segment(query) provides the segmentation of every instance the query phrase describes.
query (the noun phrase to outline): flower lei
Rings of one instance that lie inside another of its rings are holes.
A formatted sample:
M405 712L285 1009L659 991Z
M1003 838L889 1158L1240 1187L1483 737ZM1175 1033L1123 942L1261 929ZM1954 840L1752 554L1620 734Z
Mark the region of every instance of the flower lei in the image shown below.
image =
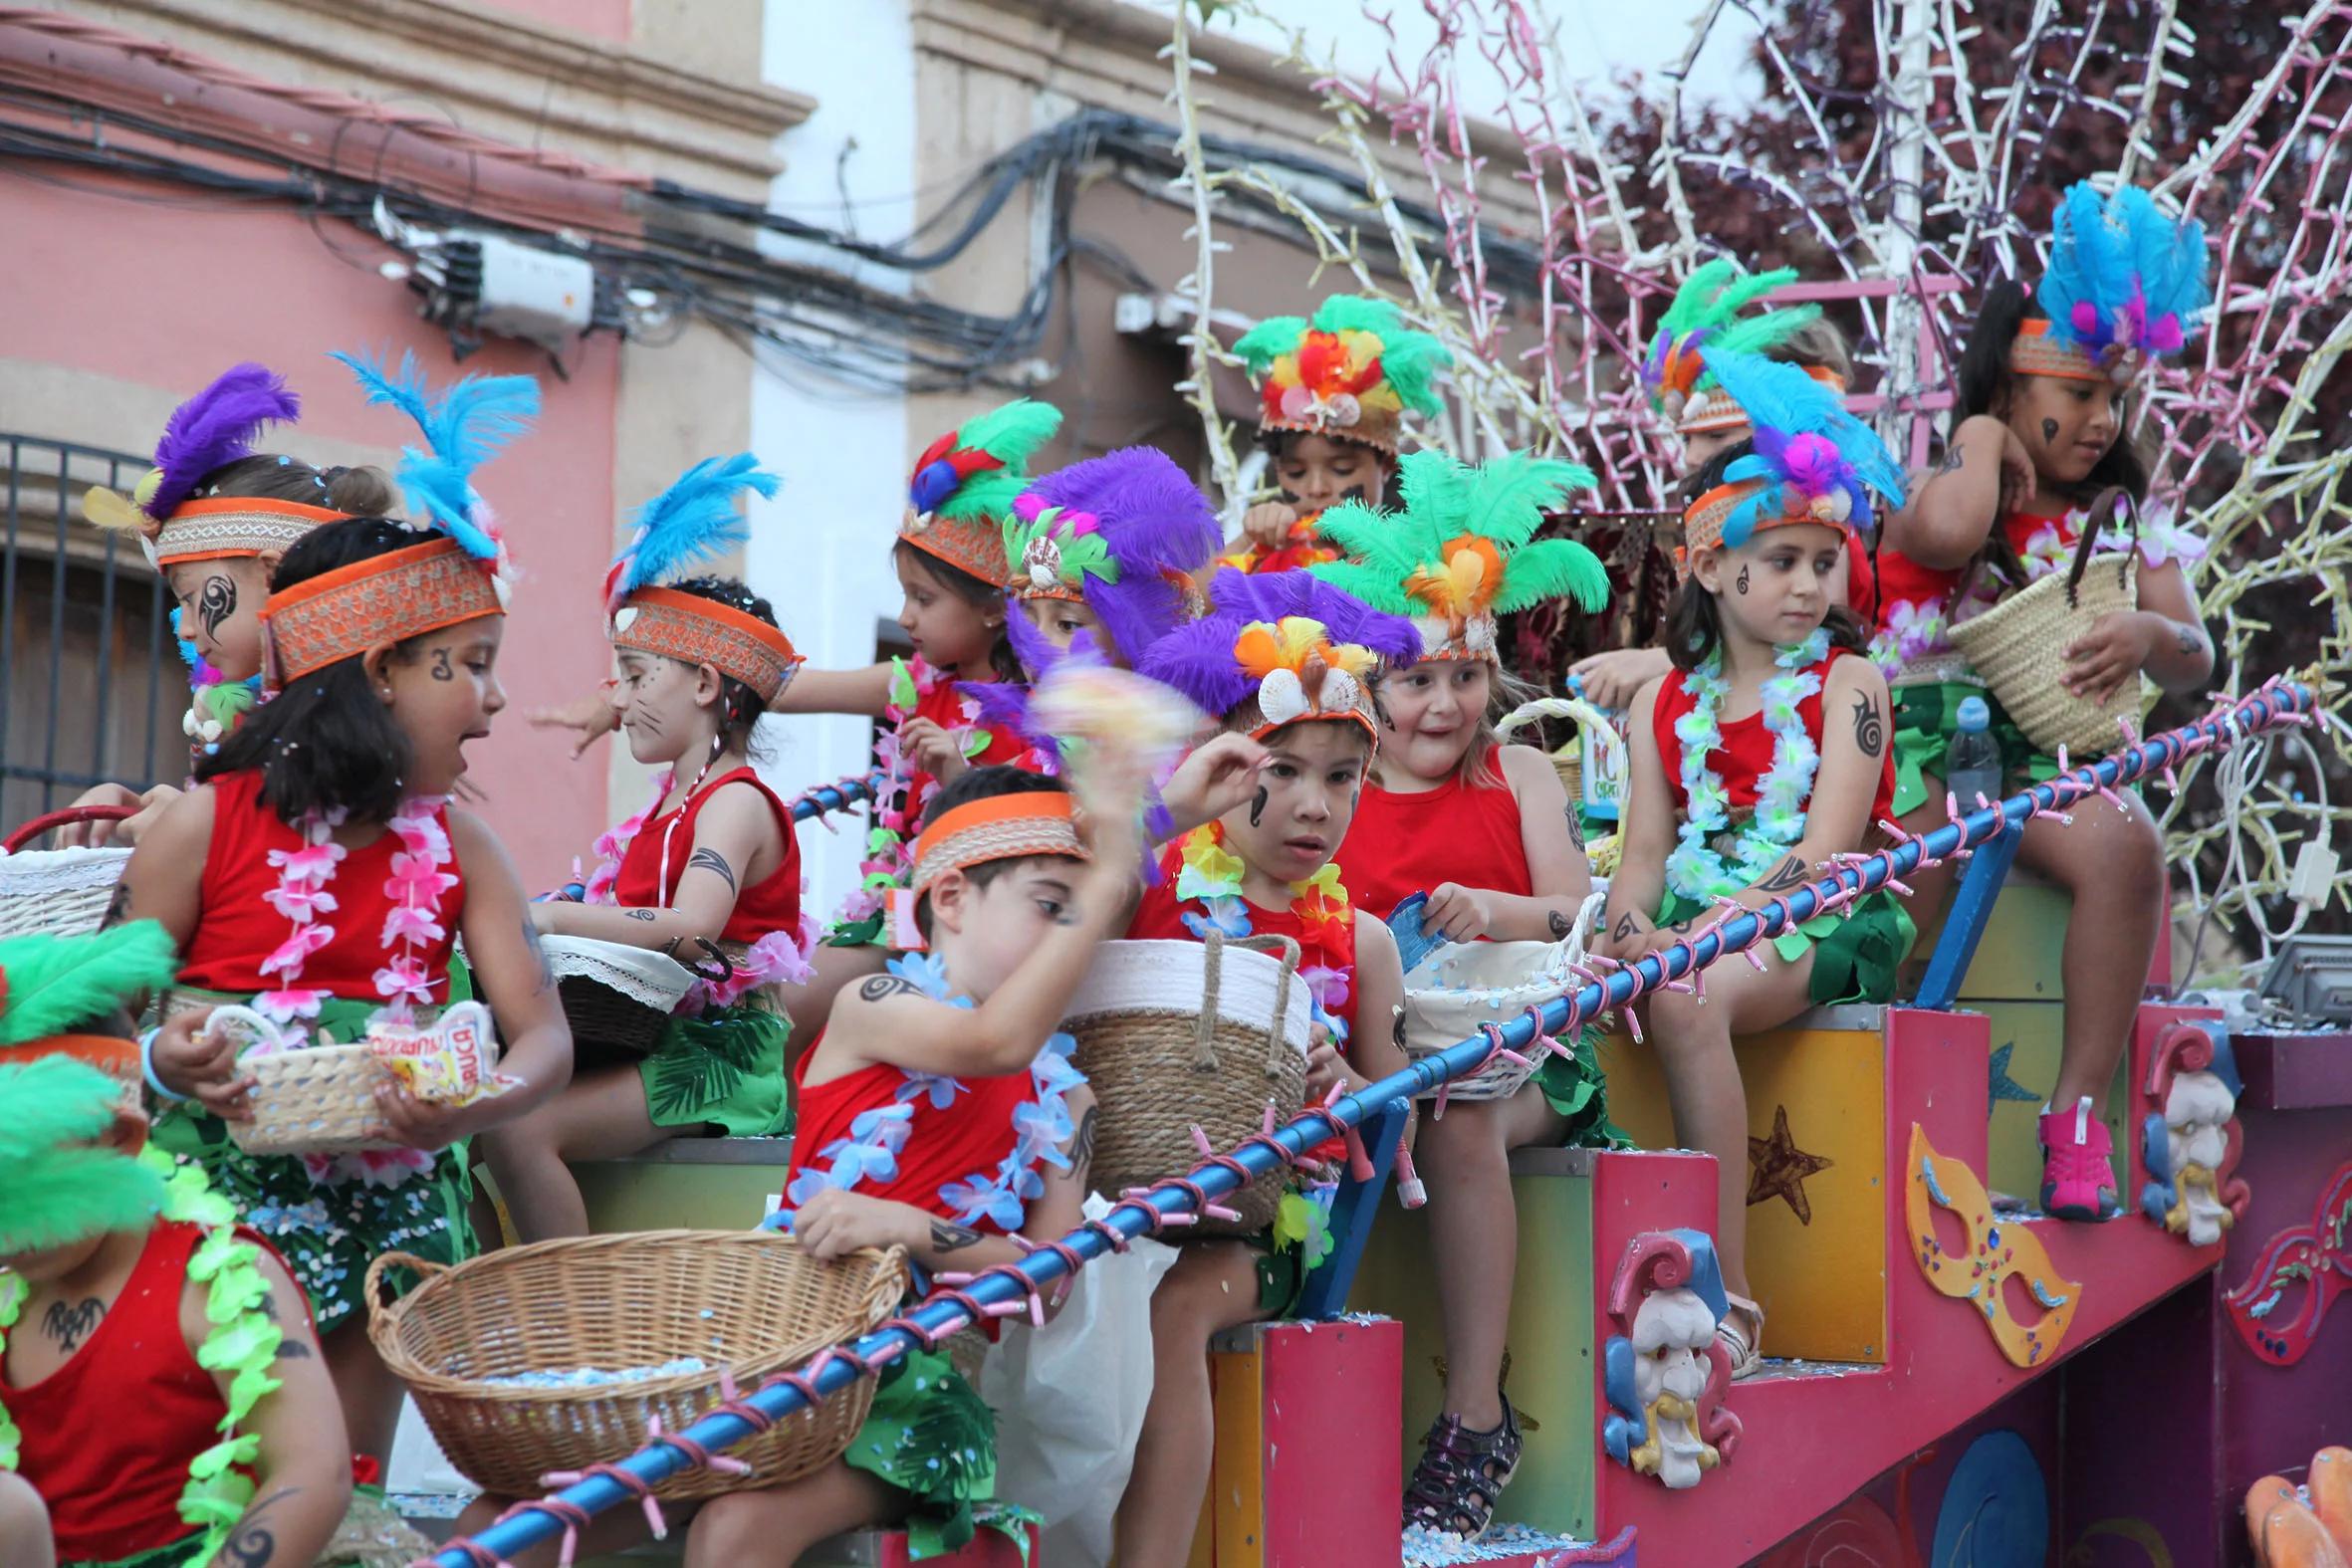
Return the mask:
M392 904L378 938L388 957L371 979L385 1005L376 1015L403 1026L413 1021L415 1004L432 1004L434 980L420 956L422 947L446 939L440 908L442 896L458 884L458 876L442 869L454 856L438 814L447 796L404 796L385 826L397 843L383 889ZM294 925L291 934L258 966L260 974L277 978L276 988L257 995L250 1006L284 1031L283 1045L295 1049L309 1043L309 1024L333 993L299 985L308 958L333 943L337 931L318 917L336 912L339 901L328 889L349 852L331 837L345 817L341 811L311 812L298 825L305 842L300 849L268 851L270 863L279 869L279 884L262 899ZM395 1186L433 1167L434 1155L413 1148L302 1157L315 1184L355 1178L373 1185Z
M1068 1059L1075 1039L1058 1031L1048 1038L1029 1069L1035 1097L1013 1110L1014 1147L991 1173L977 1171L937 1189L940 1199L956 1211L951 1223L968 1226L986 1221L1009 1233L1019 1231L1026 1219L1026 1204L1043 1195L1042 1163L1067 1172L1072 1164L1060 1147L1075 1130L1064 1097L1087 1079ZM912 1136L915 1102L928 1098L934 1111L947 1111L968 1087L953 1076L901 1069L904 1080L893 1093L893 1104L862 1112L852 1120L848 1137L834 1140L818 1154L830 1168L809 1167L788 1188L786 1208L766 1223L772 1228L789 1224L796 1209L826 1188L850 1190L869 1180L886 1185L898 1179L897 1157ZM936 1001L967 1009L975 1006L970 998L953 992L940 958L913 952L886 965L889 972Z
M210 1330L195 1354L200 1368L232 1374L218 1441L193 1457L178 1505L181 1520L206 1532L192 1561L209 1561L229 1536L255 1492L254 1481L240 1468L259 1459L260 1437L236 1431L262 1399L282 1386L270 1371L284 1335L281 1326L263 1309L270 1287L256 1265L260 1248L236 1236L236 1206L210 1189L198 1165L175 1166L170 1157L150 1146L137 1157L165 1180L162 1220L199 1226L205 1234L189 1256L187 1278L208 1286L205 1311ZM26 1280L14 1272L0 1272L0 1353L31 1292ZM21 1459L21 1434L0 1404L0 1470L16 1470Z
M640 810L611 827L594 839L590 848L598 857L598 864L584 884L582 902L588 904L609 905L616 902L614 887L621 864L629 847L648 822L658 813L672 781L670 770L664 767L652 776L652 795Z
M917 656L910 660L894 656L885 713L887 727L876 738L875 763L883 778L876 798L874 825L869 829L866 858L859 863L861 881L842 904L837 919L851 925L880 915L891 891L911 882L913 830L941 785L935 778L928 781L918 795L910 792L915 770L900 745L899 730L916 716L921 700L951 678ZM962 699L966 723L951 729L967 759L984 752L991 741L985 730L970 722L978 713L978 703L968 697Z
M1201 913L1182 912L1179 919L1195 937L1205 941L1212 928L1227 942L1252 936L1251 906L1242 893L1243 861L1223 846L1223 825L1212 821L1190 832L1181 843L1175 893L1179 902L1199 901ZM1311 878L1291 884L1292 912L1299 918L1306 939L1328 948L1351 944L1353 913L1336 862L1326 862ZM1352 976L1348 970L1319 965L1300 968L1299 976L1310 988L1312 1021L1322 1023L1335 1045L1347 1039L1347 1025L1339 1013L1348 1004Z
M1827 630L1818 629L1802 643L1778 648L1774 661L1781 673L1764 680L1761 690L1763 719L1774 742L1772 765L1759 783L1756 809L1747 825L1730 832L1730 802L1724 782L1707 766L1707 758L1722 744L1719 710L1728 691L1719 650L1684 678L1695 700L1691 711L1675 722L1675 734L1682 747L1680 778L1686 799L1678 845L1664 865L1669 887L1681 897L1708 901L1731 896L1759 880L1803 836L1804 810L1820 762L1819 751L1804 727L1798 704L1821 689L1820 677L1808 669L1828 655Z

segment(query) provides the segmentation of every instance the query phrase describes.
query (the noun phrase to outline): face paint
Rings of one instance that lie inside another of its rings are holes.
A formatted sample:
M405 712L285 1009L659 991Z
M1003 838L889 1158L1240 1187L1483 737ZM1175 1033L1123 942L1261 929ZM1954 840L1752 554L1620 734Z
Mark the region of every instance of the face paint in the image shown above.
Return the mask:
M2045 445L2054 444L2059 431L2059 424L2055 419L2046 417L2041 420L2041 429L2044 439Z
M1735 582L1736 591L1744 596L1749 592L1750 584L1750 568L1748 564L1744 563Z
M1253 828L1261 825L1263 813L1268 803L1269 793L1267 786L1262 784L1256 791L1251 808L1250 823Z
M201 593L198 612L200 622L208 636L217 636L219 626L237 609L237 590L233 579L221 574L206 578Z

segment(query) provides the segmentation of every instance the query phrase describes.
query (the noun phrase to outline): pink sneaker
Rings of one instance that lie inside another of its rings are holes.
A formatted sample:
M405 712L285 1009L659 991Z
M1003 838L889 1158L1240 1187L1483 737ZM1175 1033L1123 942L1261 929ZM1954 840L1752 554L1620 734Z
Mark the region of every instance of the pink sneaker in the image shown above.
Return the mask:
M2047 1216L2075 1222L2102 1223L2121 1213L2111 1162L2112 1144L2108 1127L2091 1113L2091 1098L2083 1097L2072 1111L2046 1112L2039 1117L2038 1136L2044 1151L2044 1174L2040 1192L2041 1209Z

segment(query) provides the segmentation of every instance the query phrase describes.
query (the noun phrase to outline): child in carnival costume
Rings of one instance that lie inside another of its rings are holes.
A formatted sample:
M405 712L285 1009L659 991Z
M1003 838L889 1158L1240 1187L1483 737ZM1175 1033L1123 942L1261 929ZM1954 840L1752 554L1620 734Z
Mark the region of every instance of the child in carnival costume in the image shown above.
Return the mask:
M1427 896L1415 937L1554 943L1569 933L1592 887L1576 815L1550 759L1533 748L1499 744L1495 724L1523 688L1501 668L1496 616L1563 597L1590 613L1607 599L1606 568L1580 543L1532 539L1548 513L1594 482L1587 469L1519 452L1474 468L1438 451L1403 458L1400 513L1347 504L1322 514L1319 536L1347 552L1347 560L1308 569L1378 608L1414 619L1418 658L1375 678L1382 744L1336 862L1359 908L1384 921L1414 894ZM1594 1025L1583 1040L1543 1055L1536 1075L1509 1100L1453 1102L1447 1115L1424 1129L1416 1152L1434 1211L1430 1233L1449 1368L1445 1399L1404 1499L1405 1524L1472 1540L1483 1533L1524 1447L1517 1417L1501 1387L1518 1236L1508 1158L1514 1147L1611 1146Z
M471 1253L465 1139L559 1088L571 1071L571 1039L512 865L488 828L447 802L466 767L464 745L484 734L505 700L494 670L505 628L506 551L470 475L538 406L528 377L470 378L428 397L409 363L397 379L398 400L418 412L433 452L407 451L400 472L425 527L373 518L323 525L287 551L264 608L265 677L277 694L197 768L197 786L172 804L125 864L115 914L159 919L180 948L181 967L148 1049L148 1084L166 1104L156 1123L157 1145L202 1165L213 1183L285 1256L320 1325L358 1452L379 1459L388 1454L398 1399L358 1320L362 1279L373 1258L395 1248L451 1264ZM231 1139L229 1123L252 1118L250 1052L413 1038L479 991L495 1020L505 1087L429 1101L390 1081L374 1090L381 1149L338 1155L248 1154ZM451 962L461 933L469 962Z
M1945 758L1963 699L1982 697L2012 783L2053 778L2057 761L2034 748L1949 638L1951 623L1981 613L2041 576L2068 569L2095 499L2114 488L2144 503L2151 481L2149 459L2132 436L2135 388L2154 359L2179 350L2200 331L2210 302L2206 240L2199 224L2164 214L2147 192L2127 186L2105 196L2086 181L2067 190L2058 209L2048 267L2033 298L2005 279L1989 290L1960 361L1953 431L1942 463L1917 480L1913 501L1889 521L1878 557L1882 603L1873 651L1895 690L1896 807L1909 827L1943 820ZM2041 1123L2046 1213L2095 1223L2119 1213L2107 1129L2098 1119L2165 924L2165 865L2161 834L2136 794L2101 800L2025 825L2019 861L2073 895L2063 962L2067 1001L2060 1070ZM2060 655L2065 689L2099 702L2145 676L2170 693L2197 691L2212 675L2214 654L2183 568L2204 545L2145 520L2137 536L2136 611L2108 614ZM1938 907L1952 874L1932 868L1915 886L1921 909ZM2124 549L2131 532L2116 527L2099 548Z
M1371 689L1380 669L1409 663L1420 647L1410 620L1380 612L1304 571L1250 575L1227 568L1212 581L1213 613L1156 643L1143 671L1219 718L1225 734L1194 751L1166 791L1172 804L1198 796L1188 776L1213 758L1243 750L1254 760L1240 775L1246 799L1208 818L1186 805L1177 823L1200 822L1163 853L1159 883L1145 890L1125 933L1131 939L1198 941L1212 928L1231 941L1259 934L1292 936L1301 947L1300 974L1312 987L1318 1030L1306 1084L1310 1100L1342 1080L1352 1090L1407 1065L1393 1027L1404 997L1396 943L1380 920L1352 905L1332 857L1346 833L1379 733ZM1207 1345L1216 1332L1290 1311L1325 1236L1312 1199L1287 1194L1271 1237L1188 1241L1153 1295L1154 1384L1135 1462L1117 1517L1117 1559L1129 1568L1184 1564L1210 1471L1211 1422Z
M1207 568L1222 537L1208 502L1173 460L1153 447L1129 447L1064 467L1033 481L1015 501L1002 535L1013 583L1009 590L1029 626L1015 628L1017 650L1034 645L1033 633L1065 650L1082 632L1112 665L1132 670L1154 642L1199 613L1203 603L1194 576Z
M1863 656L1859 627L1830 597L1839 552L1870 519L1874 495L1899 504L1903 474L1877 438L1803 371L1749 355L1708 353L1709 367L1751 416L1757 436L1710 461L1703 493L1686 512L1682 576L1667 618L1674 673L1642 688L1629 719L1630 769L1622 862L1611 884L1601 955L1629 963L1683 940L1724 906L1761 910L1823 873L1833 856L1858 853L1888 808L1894 780L1884 681ZM1744 1258L1749 1119L1732 1037L1781 1025L1810 1006L1887 1001L1915 933L1900 906L1883 890L1790 927L1759 951L1762 969L1739 963L1711 970L1705 998L1657 992L1636 1006L1669 1081L1679 1144L1717 1154L1721 1185L1714 1232L1733 1309L1721 1323L1737 1377L1759 1368L1763 1310L1750 1298Z
M84 937L25 936L0 943L0 1568L169 1568L211 1562L232 1543L264 1543L265 1560L309 1564L334 1535L351 1489L351 1459L341 1412L302 1297L267 1240L238 1225L234 1206L208 1190L201 1174L144 1147L147 1120L137 1107L139 1059L125 1005L170 983L174 960L169 936L149 921Z
M1095 1107L1058 1023L1102 939L1114 935L1139 852L1135 830L1141 772L1114 761L1115 773L1083 778L1085 820L1063 783L998 765L970 770L942 790L914 852L915 917L930 947L838 999L825 1031L798 1059L800 1123L782 1212L770 1222L823 1261L865 1247L899 1248L925 1268L972 1271L1020 1259L1014 1236L1051 1241L1081 1222ZM995 1470L993 1416L941 1348L912 1350L882 1367L869 1416L840 1458L796 1482L728 1493L704 1503L688 1534L689 1561L789 1568L815 1541L860 1526L904 1521L917 1559L958 1550L989 1517ZM583 1538L584 1551L602 1551L643 1536L643 1521L619 1510ZM460 1523L474 1529L496 1517L505 1501L485 1498Z
M1217 562L1252 573L1293 569L1337 557L1313 536L1316 516L1343 501L1380 505L1395 474L1407 410L1432 419L1443 412L1433 381L1449 357L1436 336L1408 328L1392 304L1377 299L1337 296L1326 300L1311 318L1270 317L1241 336L1234 344L1263 400L1258 438L1282 491L1281 499L1253 506L1243 515L1243 546Z
M784 1059L790 1028L767 989L805 982L816 931L803 928L801 859L790 808L751 767L755 726L790 686L802 662L768 604L735 578L694 575L695 568L740 547L749 531L738 505L747 493L773 496L779 482L747 454L701 462L640 510L635 534L609 570L603 607L621 673L612 699L635 761L665 765L648 807L604 836L605 856L579 898L535 901L530 912L541 934L613 942L667 953L707 974L684 998L654 1050L632 1062L587 1064L541 1108L486 1135L484 1150L523 1240L588 1233L588 1212L567 1162L638 1153L676 1135L774 1136L791 1128Z
M297 420L301 402L280 375L255 362L235 365L173 412L155 448L154 464L126 498L97 486L84 495L84 516L102 529L131 533L173 596L179 651L191 670L194 694L181 724L196 759L209 755L261 699L260 611L272 569L288 548L315 527L350 516L383 514L396 500L388 477L373 467L318 469L289 456L255 452L255 442L266 425ZM138 806L138 813L125 821L66 829L60 843L133 843L181 788L161 784L141 794L109 783L78 796L75 805Z

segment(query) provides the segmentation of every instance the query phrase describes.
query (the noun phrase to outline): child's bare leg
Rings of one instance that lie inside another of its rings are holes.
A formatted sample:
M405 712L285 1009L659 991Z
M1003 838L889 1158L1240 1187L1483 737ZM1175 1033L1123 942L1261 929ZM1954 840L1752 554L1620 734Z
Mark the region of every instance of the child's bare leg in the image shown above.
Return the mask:
M1416 1146L1418 1172L1426 1182L1429 1198L1431 1261L1438 1294L1448 1368L1443 1414L1458 1417L1473 1432L1492 1431L1504 1420L1499 1392L1516 1262L1518 1232L1508 1163L1510 1149L1560 1137L1565 1125L1536 1088L1529 1084L1509 1100L1484 1102L1451 1101L1443 1118L1423 1117Z
M11 1471L0 1471L0 1568L55 1568L54 1544L45 1504L29 1482Z
M687 1536L685 1568L789 1568L818 1541L864 1525L895 1522L908 1510L909 1494L871 1474L836 1460L818 1472L783 1487L729 1493L706 1502Z
M806 984L780 988L785 1007L792 1022L792 1039L795 1046L806 1046L825 1027L834 996L857 981L884 973L887 951L877 946L837 948L821 945L809 957L815 976Z
M1745 1270L1745 1217L1748 1182L1748 1119L1745 1092L1732 1043L1734 1034L1771 1028L1801 1012L1809 1004L1810 951L1793 965L1782 962L1767 943L1758 945L1766 968L1761 973L1740 957L1720 961L1706 972L1706 1001L1682 993L1656 992L1644 1002L1648 1037L1666 1077L1677 1142L1716 1155L1719 1171L1719 1200L1715 1243L1726 1286L1734 1295L1752 1295Z
M382 1361L368 1338L362 1310L323 1337L320 1344L344 1411L352 1452L389 1462L405 1385Z
M2127 794L2124 810L2097 796L2070 807L2071 825L2037 817L2025 827L2019 850L2019 862L2068 890L2074 898L2060 963L2065 996L2062 1056L2050 1107L2063 1111L2087 1095L2102 1112L2166 920L2166 873L2161 837L2143 802Z
M640 1507L626 1503L595 1516L580 1538L577 1555L585 1558L616 1552L651 1539ZM470 1539L488 1528L518 1499L484 1494L469 1504L456 1521L455 1534ZM508 1558L515 1568L557 1568L563 1533L559 1530L552 1537ZM674 1528L682 1521L691 1505L665 1504L666 1521Z
M1181 1568L1190 1560L1192 1540L1210 1477L1214 1431L1207 1349L1211 1335L1260 1317L1255 1256L1238 1240L1185 1244L1175 1265L1159 1280L1151 1305L1155 1380L1124 1495L1117 1511L1115 1556L1122 1568Z
M651 1121L642 1080L635 1067L614 1067L576 1077L565 1089L523 1117L484 1132L478 1140L518 1233L525 1242L589 1232L585 1201L567 1162L614 1158L639 1152L669 1135Z

